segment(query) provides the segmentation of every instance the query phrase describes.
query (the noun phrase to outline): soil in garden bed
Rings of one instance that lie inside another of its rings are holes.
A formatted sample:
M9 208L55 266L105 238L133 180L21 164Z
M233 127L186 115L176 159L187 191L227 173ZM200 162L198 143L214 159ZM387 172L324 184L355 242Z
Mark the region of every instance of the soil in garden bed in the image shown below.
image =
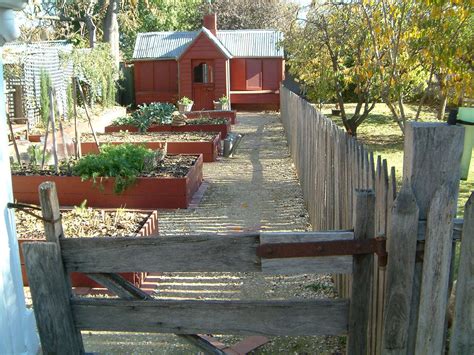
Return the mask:
M141 229L148 219L150 214L136 211L128 211L123 209L111 210L96 209L83 207L78 207L61 213L64 232L64 237L136 237ZM36 218L22 211L15 211L17 237L20 239L29 239L33 240L45 238L43 223Z
M116 132L101 134L97 134L98 141L101 143L116 142L127 142L131 143L148 142L178 142L182 141L187 142L208 142L214 139L217 133L203 132L146 132L142 133L132 132L123 132ZM85 134L80 137L83 142L94 142L93 134Z
M167 155L164 159L154 171L144 174L138 177L170 177L181 178L185 177L198 158L198 156L190 155ZM39 175L44 176L72 176L72 166L74 165L74 161L61 162L58 173L56 173L52 167L42 170L36 167L28 166L24 166L21 168L17 166L12 166L12 174L16 175L25 176Z

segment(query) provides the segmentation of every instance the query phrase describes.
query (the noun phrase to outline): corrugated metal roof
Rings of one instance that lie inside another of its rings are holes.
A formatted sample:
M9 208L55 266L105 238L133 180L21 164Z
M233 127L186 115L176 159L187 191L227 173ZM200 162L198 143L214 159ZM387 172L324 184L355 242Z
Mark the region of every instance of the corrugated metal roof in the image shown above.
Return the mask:
M279 44L283 39L283 35L280 31L266 30L226 30L222 31L218 31L217 36L219 39L234 57L283 57L284 55L283 49Z
M284 57L283 48L279 46L279 42L283 39L283 35L280 31L266 30L225 30L221 31L217 31L217 38L233 57ZM178 58L193 40L201 31L193 32L158 32L142 33L138 34L136 41L133 55L133 59L153 59Z

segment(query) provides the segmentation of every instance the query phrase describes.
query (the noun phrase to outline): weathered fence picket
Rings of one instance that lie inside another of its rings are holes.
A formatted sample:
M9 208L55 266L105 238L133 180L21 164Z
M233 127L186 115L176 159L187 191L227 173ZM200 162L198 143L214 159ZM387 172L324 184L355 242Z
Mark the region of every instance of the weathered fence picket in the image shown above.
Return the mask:
M465 354L474 354L474 264L474 193L472 193L465 207L463 233L458 274L458 278L456 286L456 298L453 329L450 345L450 355Z

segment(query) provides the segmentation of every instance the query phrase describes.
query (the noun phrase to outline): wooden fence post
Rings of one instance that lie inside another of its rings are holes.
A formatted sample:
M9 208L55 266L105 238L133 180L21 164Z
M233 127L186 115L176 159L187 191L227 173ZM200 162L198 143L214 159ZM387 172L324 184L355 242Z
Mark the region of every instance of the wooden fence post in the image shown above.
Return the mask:
M409 184L406 180L393 205L391 212L390 224L387 229L387 249L390 261L387 266L387 288L385 302L385 315L383 325L383 354L406 354L411 299L412 293L414 269L416 256L416 247L418 224L418 209L414 195Z
M347 345L347 352L349 355L356 354L366 355L368 351L368 332L369 312L371 305L371 296L373 276L373 254L353 255L353 268L351 296L351 302L349 316L349 331ZM356 190L354 213L354 238L357 240L367 240L375 237L375 195L373 191L369 190Z
M80 331L75 327L70 304L70 300L72 296L69 278L62 264L59 240L64 236L55 185L52 181L40 184L39 192L47 243L24 243L23 248L37 325L41 341L43 353L48 354L83 354L84 350Z
M432 123L408 122L405 131L404 160L403 174L410 184L414 193L419 210L419 219L426 221L432 197L441 186L445 184L456 202L459 187L460 173L460 161L463 148L464 128L457 126L450 126L444 123ZM423 266L421 261L416 261L415 268L410 315L408 338L408 354L415 353L416 334L418 325L421 283Z
M463 232L462 234L460 260L456 288L456 297L454 321L450 347L450 355L463 354L474 354L474 339L473 335L474 329L474 237L474 194L473 192L465 206Z

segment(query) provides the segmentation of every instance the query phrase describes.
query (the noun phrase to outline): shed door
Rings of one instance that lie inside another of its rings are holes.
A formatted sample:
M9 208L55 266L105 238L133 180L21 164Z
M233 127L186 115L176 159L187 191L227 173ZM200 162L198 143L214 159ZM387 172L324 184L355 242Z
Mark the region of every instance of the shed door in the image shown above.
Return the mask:
M215 97L214 70L214 60L193 60L192 63L193 95L194 105L193 109L197 110L201 110L206 109L206 110L213 109L213 101Z

